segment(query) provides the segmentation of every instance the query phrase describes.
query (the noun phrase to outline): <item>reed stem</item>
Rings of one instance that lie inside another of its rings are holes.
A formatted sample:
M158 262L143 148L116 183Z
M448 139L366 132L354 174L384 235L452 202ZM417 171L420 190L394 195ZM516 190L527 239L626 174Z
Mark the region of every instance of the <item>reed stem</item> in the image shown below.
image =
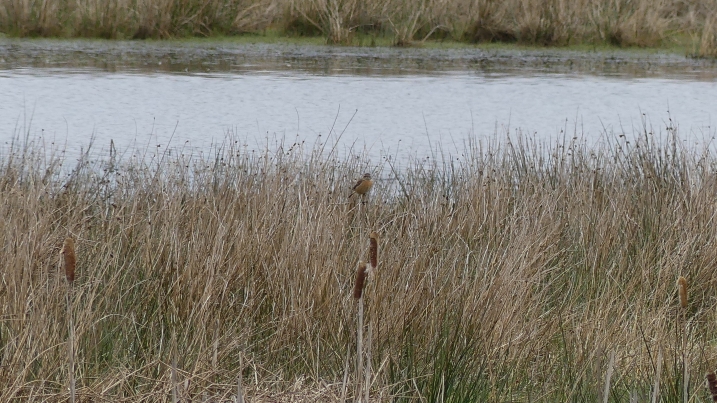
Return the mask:
M239 370L237 378L237 403L244 403L244 399L242 386L243 382L243 356L240 356Z
M75 403L76 397L76 389L74 371L74 358L75 354L74 350L75 338L72 303L72 284L70 284L66 295L69 331L68 350L69 382L70 396L70 403Z
M356 389L357 401L360 402L362 393L361 384L361 378L363 374L363 326L364 308L363 289L365 285L367 266L365 262L360 262L357 272L353 297L357 299L358 305L357 332L357 362L356 375L357 385Z
M357 368L356 372L357 388L357 392L358 402L361 402L361 379L363 372L363 318L364 312L363 299L363 295L358 301L358 309L357 332Z
M371 377L371 362L370 357L372 337L372 330L369 324L368 336L366 346L366 356L365 375L363 388L364 390L364 402L367 403L369 402L370 393Z
M650 403L658 403L659 399L659 393L660 381L662 365L662 360L663 358L661 348L659 348L658 351L657 361L655 375L653 390L652 398Z
M689 399L689 378L687 350L687 319L688 297L688 286L686 278L681 275L678 280L678 291L681 309L680 310L681 323L682 327L681 344L682 349L683 379L683 403L688 403Z
M603 394L603 403L608 403L609 397L611 378L614 370L615 358L615 352L614 350L610 352L610 356L605 378L605 384Z
M73 286L75 278L76 261L76 257L73 238L67 237L64 242L61 252L63 256L63 263L65 275L68 285L66 296L66 301L68 320L68 355L69 377L70 402L75 403L76 397L76 389L74 369L74 363L75 353L74 349L75 341L73 313Z
M177 352L176 345L176 337L173 333L172 341L171 364L171 395L172 403L179 403L178 395L177 364L177 360L176 356Z

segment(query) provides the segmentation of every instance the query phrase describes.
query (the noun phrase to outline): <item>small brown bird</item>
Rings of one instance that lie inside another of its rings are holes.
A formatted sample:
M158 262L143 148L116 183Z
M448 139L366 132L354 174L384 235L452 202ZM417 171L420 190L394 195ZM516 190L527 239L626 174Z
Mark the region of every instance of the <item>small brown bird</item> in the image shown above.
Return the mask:
M358 194L362 196L369 192L373 185L373 181L372 181L370 173L365 173L361 179L357 181L357 183L352 187L352 192L349 196L350 199L354 194Z

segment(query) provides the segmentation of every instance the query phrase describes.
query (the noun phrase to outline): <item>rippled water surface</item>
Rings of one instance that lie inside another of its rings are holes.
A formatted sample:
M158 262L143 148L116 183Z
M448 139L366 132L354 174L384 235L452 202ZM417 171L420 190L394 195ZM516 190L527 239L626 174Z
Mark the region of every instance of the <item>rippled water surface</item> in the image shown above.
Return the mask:
M655 53L487 50L468 48L450 50L343 48L289 45L256 45L227 42L205 43L0 40L0 141L7 143L19 136L67 145L69 151L85 147L94 135L95 147L104 148L112 139L118 148L151 145L203 148L225 141L228 135L251 148L262 148L277 139L336 142L339 150L368 150L370 156L400 153L424 154L461 152L466 142L520 134L540 140L576 135L594 141L625 133L631 136L642 129L644 121L655 132L664 132L673 120L683 141L701 143L713 137L713 114L717 109L717 67L711 62Z

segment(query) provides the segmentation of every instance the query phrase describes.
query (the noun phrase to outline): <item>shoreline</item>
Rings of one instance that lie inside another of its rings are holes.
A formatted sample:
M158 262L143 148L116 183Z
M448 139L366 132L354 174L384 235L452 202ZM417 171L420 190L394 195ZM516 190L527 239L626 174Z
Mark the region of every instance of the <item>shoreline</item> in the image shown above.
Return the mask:
M671 76L716 76L717 59L692 58L684 54L684 48L623 48L608 46L541 47L512 44L485 44L471 45L454 42L433 42L421 47L378 46L374 47L329 45L312 38L283 38L252 36L237 37L218 37L202 39L132 40L73 38L0 38L0 69L12 69L18 66L45 68L93 68L108 71L132 70L177 73L239 73L257 71L300 71L323 74L393 75L434 74L465 72L481 72L493 74L510 74L514 71L532 70L560 74L604 74L636 77Z

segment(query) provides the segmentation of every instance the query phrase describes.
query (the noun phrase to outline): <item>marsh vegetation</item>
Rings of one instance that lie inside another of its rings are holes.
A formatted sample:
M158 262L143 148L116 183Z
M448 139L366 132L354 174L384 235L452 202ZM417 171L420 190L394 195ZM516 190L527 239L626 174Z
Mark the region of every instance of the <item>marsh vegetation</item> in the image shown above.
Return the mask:
M9 0L0 3L0 32L16 36L45 36L123 38L157 38L246 34L265 35L269 32L292 36L323 36L328 43L369 45L380 43L385 39L396 45L410 45L429 39L469 42L503 42L539 45L607 44L621 46L653 47L679 45L691 48L690 52L700 56L715 56L717 47L717 7L711 0L676 0L578 0L510 0L506 1L478 0L361 1L352 0L122 0L109 2L56 0L38 2L26 0Z
M357 391L344 387L361 379L346 362L355 359L357 308L353 287L358 261L369 261L369 233L379 234L378 269L371 272L362 295L365 365L371 368L369 394L375 401L597 401L626 401L633 395L645 402L658 388L663 401L682 402L682 395L707 397L702 376L717 363L716 235L717 159L712 153L683 149L675 131L660 140L648 129L632 138L607 137L598 147L568 138L556 143L534 144L526 138L469 144L461 155L439 155L402 164L387 159L374 166L359 154L341 158L330 152L333 145L310 147L298 143L260 152L227 146L207 155L144 151L118 159L116 154L70 161L37 144L4 151L0 176L0 238L4 254L0 269L0 401L48 401L69 397L68 339L74 340L75 386L79 401L109 397L114 401L168 401L171 395L200 401L207 396L230 400L241 374L245 394L254 401L304 398L319 401L337 401L342 394L352 398ZM378 177L366 205L346 200L352 185L368 169ZM67 236L75 238L76 264L71 294L61 266L61 248ZM72 339L66 321L68 307L74 320ZM689 286L677 293L680 275Z

